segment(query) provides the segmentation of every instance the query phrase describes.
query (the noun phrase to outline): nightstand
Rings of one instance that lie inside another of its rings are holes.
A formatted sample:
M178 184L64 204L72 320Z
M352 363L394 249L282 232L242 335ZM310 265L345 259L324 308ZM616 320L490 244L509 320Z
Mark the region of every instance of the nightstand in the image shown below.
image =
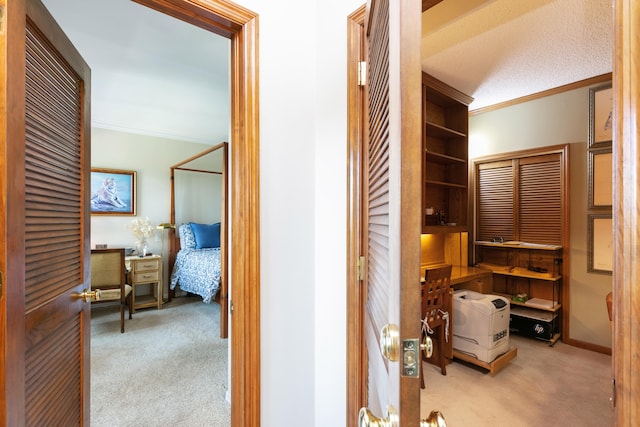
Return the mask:
M158 255L153 255L144 257L134 256L129 256L124 259L128 270L127 277L127 281L132 287L132 312L139 308L155 307L162 309L163 297L162 266L162 257ZM149 287L150 295L136 296L136 287L145 285Z

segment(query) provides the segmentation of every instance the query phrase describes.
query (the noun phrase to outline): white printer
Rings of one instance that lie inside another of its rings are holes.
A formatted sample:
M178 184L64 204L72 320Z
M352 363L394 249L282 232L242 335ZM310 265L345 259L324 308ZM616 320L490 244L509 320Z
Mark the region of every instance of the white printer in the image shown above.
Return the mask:
M459 290L454 292L453 304L454 308L453 343L453 348L457 351L467 354L487 363L492 361L509 350L509 333L510 305L508 299L498 295L484 294L469 290Z

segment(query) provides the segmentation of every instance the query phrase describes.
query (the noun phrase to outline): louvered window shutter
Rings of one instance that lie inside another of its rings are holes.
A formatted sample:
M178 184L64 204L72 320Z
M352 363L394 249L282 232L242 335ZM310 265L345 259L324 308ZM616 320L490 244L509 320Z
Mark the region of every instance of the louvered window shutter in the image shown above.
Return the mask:
M560 154L551 154L549 155L532 157L521 159L519 163L519 175L518 179L519 185L519 241L547 244L562 245L562 188Z
M478 240L489 241L495 237L501 237L505 241L514 240L514 199L513 168L511 160L478 165L477 180L477 186Z
M505 241L515 240L531 243L562 245L563 209L563 179L562 154L552 153L497 161L497 160L476 164L477 241L490 241L495 237L500 237Z

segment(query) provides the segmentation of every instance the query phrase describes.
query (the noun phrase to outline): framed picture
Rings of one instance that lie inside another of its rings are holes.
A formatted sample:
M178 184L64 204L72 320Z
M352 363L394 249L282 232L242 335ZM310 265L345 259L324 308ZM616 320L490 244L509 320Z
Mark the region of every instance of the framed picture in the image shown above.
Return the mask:
M612 192L613 188L612 169L612 152L610 147L605 149L595 150L588 152L588 204L589 209L611 209L612 205Z
M588 273L612 274L613 264L613 226L611 214L588 214Z
M136 171L93 168L91 170L91 190L90 203L91 215L125 215L136 216L135 204L136 198Z
M589 148L603 147L612 142L613 118L612 114L613 110L613 97L612 84L609 83L590 89L589 93L590 101L590 116L589 120L590 124L589 135Z

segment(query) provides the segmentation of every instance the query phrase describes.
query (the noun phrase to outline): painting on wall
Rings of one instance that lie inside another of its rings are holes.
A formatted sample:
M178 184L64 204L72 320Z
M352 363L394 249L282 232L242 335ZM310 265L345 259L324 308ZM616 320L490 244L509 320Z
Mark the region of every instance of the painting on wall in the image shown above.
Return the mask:
M612 142L613 116L612 117L613 107L613 97L612 84L609 83L598 87L590 89L589 93L590 99L590 111L589 148L601 147Z
M612 153L610 148L606 149L594 150L588 153L588 173L589 187L588 191L589 199L589 209L611 209L612 205L612 199L613 187L612 180L613 176L612 171Z
M135 203L136 195L136 172L132 171L111 169L91 168L91 191L90 202L92 215L128 215L132 216L136 215Z
M589 234L588 239L588 272L592 273L607 274L612 274L613 266L613 229L612 216L609 214L590 214L588 217Z

